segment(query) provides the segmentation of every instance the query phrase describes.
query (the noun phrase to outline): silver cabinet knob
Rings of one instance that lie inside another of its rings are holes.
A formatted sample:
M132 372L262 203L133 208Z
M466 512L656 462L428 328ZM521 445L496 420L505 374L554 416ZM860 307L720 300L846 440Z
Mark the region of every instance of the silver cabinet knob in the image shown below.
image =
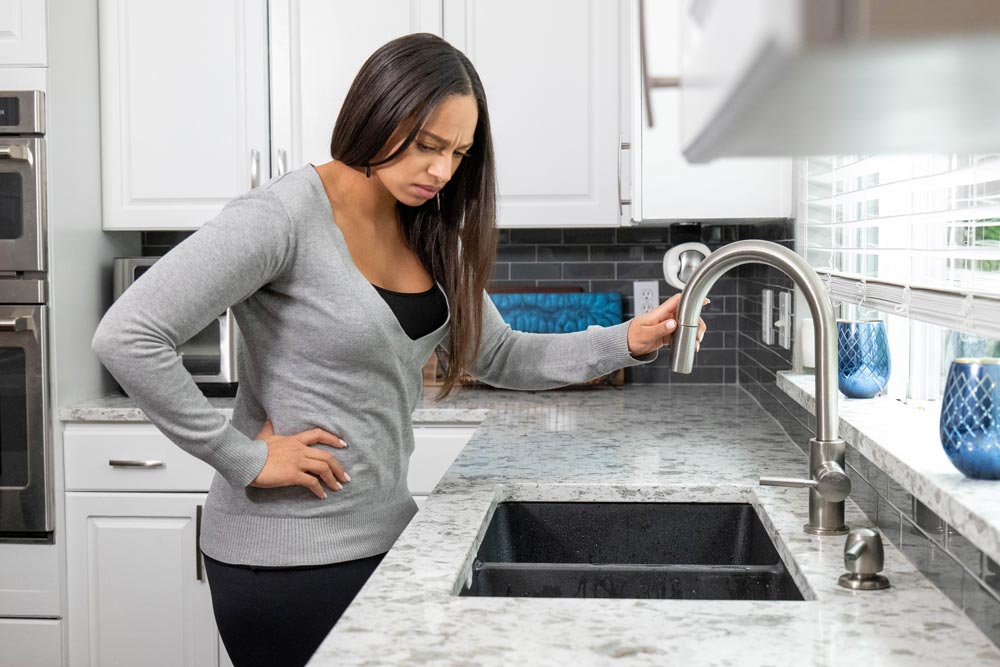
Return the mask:
M841 586L855 590L880 590L890 587L888 579L878 573L884 568L884 550L881 535L878 531L870 528L858 528L851 531L846 539L844 551L844 561L847 572L840 577L838 582Z

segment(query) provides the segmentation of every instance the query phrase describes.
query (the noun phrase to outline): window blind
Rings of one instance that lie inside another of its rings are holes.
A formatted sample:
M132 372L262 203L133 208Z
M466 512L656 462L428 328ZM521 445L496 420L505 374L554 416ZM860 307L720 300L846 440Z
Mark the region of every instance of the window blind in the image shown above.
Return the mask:
M871 156L840 156L802 159L799 165L799 250L824 279L834 300L856 304L992 338L1000 338L1000 154L979 155Z

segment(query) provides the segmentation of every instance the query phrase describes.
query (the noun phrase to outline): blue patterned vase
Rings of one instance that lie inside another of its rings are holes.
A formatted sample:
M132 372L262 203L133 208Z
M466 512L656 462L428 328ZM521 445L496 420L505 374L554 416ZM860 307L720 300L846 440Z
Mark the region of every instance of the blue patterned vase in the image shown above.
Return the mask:
M946 453L957 469L970 478L995 480L1000 479L1000 358L962 358L954 360L951 364L945 387L940 422L940 437Z
M884 389L890 376L891 364L884 322L877 320L838 320L838 383L840 391L850 398L872 398Z

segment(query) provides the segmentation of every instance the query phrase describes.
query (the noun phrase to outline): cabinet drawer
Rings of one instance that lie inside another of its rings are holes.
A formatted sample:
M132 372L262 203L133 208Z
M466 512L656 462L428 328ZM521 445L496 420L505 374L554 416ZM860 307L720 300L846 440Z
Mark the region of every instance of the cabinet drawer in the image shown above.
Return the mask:
M475 432L476 426L441 426L437 427L414 427L415 448L410 460L407 483L411 494L429 494L437 484L456 457Z
M1 618L0 626L0 664L21 667L59 667L62 663L62 636L61 621L44 619L14 618Z
M165 436L153 424L91 424L69 423L64 427L64 444L66 491L208 491L215 471L211 466L184 451ZM151 467L129 466L125 463L113 466L110 462L152 462Z

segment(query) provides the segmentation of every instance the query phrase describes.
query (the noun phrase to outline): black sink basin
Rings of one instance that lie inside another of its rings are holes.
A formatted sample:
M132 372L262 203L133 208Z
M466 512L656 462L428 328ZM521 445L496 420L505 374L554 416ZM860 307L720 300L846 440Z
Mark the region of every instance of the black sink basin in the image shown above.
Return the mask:
M464 587L460 594L472 596L683 599L800 600L804 599L781 560L753 507L748 504L668 503L507 502L498 505L474 562L471 586Z

